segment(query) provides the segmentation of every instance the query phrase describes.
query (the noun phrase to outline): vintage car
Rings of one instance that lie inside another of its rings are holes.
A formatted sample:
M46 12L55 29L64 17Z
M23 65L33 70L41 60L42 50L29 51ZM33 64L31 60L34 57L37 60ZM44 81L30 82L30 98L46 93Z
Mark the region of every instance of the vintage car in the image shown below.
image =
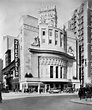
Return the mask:
M61 90L59 89L53 88L55 89L52 89L48 92L51 93L61 93Z

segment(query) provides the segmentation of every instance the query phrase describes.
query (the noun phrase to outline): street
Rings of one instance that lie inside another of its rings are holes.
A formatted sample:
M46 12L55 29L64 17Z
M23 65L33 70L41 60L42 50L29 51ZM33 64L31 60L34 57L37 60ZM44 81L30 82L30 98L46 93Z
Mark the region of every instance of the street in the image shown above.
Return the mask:
M74 98L78 98L78 96L76 95L69 95L67 96L63 95L61 96L50 96L34 97L30 97L17 99L7 100L3 100L3 103L0 103L0 110L92 110L92 106L90 105L77 104L77 103L70 102L70 100Z

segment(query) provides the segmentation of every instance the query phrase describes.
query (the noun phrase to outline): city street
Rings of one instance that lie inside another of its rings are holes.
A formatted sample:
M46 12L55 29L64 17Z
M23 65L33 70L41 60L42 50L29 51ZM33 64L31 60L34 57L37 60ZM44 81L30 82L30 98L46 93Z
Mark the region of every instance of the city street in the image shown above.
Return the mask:
M0 103L0 110L85 110L89 109L87 110L92 110L92 105L86 105L74 103L70 101L71 99L78 98L78 96L76 95L58 95L56 96L48 96L30 97L22 98L7 100L3 100L3 103Z

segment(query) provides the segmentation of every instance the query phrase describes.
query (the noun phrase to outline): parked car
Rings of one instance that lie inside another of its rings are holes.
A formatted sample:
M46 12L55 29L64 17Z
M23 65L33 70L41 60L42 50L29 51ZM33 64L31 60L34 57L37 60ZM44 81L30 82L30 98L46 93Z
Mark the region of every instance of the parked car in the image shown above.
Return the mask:
M74 92L74 89L72 87L68 87L64 89L63 92L72 93Z
M48 92L51 93L61 93L61 91L62 90L58 89L54 88L56 89L52 89Z

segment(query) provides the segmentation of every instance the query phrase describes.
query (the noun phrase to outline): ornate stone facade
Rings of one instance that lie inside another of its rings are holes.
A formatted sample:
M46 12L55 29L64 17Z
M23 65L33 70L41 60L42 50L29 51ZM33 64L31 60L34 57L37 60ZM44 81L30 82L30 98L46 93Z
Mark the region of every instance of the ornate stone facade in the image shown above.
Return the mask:
M65 61L60 58L56 57L43 56L39 58L39 64L42 65L51 65L62 66L66 66L66 65Z

